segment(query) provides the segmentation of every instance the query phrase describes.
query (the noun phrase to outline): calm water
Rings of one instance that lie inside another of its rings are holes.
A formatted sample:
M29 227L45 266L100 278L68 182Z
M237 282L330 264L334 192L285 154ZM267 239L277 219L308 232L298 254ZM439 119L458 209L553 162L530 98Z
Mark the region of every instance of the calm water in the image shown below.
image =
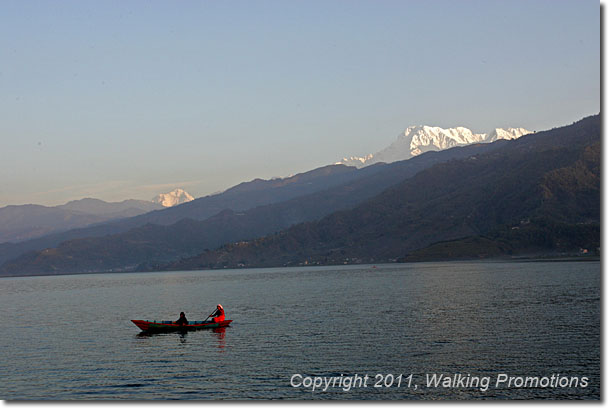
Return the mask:
M84 275L0 279L0 311L4 320L0 342L0 399L16 399L134 399L460 399L479 398L520 399L594 399L600 396L600 262L508 263L436 263L371 266ZM129 319L175 320L183 310L190 320L203 320L221 302L234 323L222 333L206 330L184 334L142 335ZM513 376L589 378L587 387L508 388L494 385L498 372ZM292 374L315 377L369 375L368 387L358 386L344 392L339 381L325 392L291 385ZM492 380L487 392L475 387L426 387L426 374L451 375L458 373ZM375 374L394 375L392 386L374 388ZM400 374L404 374L400 388L396 384ZM406 376L413 374L408 387Z

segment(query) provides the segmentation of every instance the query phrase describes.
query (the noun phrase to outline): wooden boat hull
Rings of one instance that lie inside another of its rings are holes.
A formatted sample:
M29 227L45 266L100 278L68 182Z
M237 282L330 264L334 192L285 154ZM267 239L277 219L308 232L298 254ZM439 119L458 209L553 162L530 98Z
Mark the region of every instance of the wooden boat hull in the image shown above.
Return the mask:
M219 328L228 326L233 320L227 320L216 323L208 321L193 321L186 325L179 325L175 324L171 321L156 321L132 320L133 323L144 332L168 332L179 331L179 332Z

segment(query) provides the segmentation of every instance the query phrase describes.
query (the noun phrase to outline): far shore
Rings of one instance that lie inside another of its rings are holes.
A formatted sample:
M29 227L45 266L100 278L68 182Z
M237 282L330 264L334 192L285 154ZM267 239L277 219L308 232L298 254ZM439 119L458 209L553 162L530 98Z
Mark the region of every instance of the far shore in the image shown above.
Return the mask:
M235 267L204 269L179 270L175 271L166 270L146 271L110 271L88 272L53 273L13 274L6 274L0 275L0 279L5 278L41 277L74 275L117 274L142 273L177 272L210 271L235 270L262 269L279 269L283 268L290 269L294 268L331 267L362 266L392 265L397 266L402 265L426 263L470 263L474 262L489 263L522 262L597 262L601 261L600 255L574 256L547 256L519 256L503 258L499 257L495 258L436 260L428 260L404 262L383 262L363 264L351 264L325 265L317 264L298 266L282 266L260 267L253 266L245 267Z

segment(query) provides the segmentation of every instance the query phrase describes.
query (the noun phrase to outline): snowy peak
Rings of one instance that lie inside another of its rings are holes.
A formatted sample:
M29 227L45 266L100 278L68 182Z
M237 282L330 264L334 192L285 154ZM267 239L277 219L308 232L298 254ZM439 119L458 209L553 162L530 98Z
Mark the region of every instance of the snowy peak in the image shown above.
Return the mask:
M506 128L504 129L500 128L496 128L490 132L487 136L485 142L493 142L497 140L504 139L516 139L524 135L531 133L532 132L522 128Z
M481 141L481 134L474 134L469 128L460 127L445 129L439 127L419 126L409 128L399 137L395 143L391 145L394 149L399 148L408 143L410 156L420 155L421 153L433 150L442 150L461 145L465 145ZM392 156L390 150L387 149L383 151L387 155Z
M178 188L170 192L158 195L152 199L152 202L160 204L165 207L170 207L187 202L194 200L194 198L187 192L182 189Z
M502 139L515 139L532 132L522 128L496 128L489 133L476 133L465 127L445 128L421 125L408 127L403 133L399 135L396 141L384 149L374 154L369 154L363 157L352 157L344 158L337 163L351 166L362 167L379 162L389 163L410 158L429 151L439 151L458 146L462 146L477 143L488 143Z
M344 164L349 166L353 166L360 167L370 164L368 162L373 158L373 154L369 154L363 157L357 157L353 156L349 157L345 157L340 161L336 163L335 164L335 165L340 164Z

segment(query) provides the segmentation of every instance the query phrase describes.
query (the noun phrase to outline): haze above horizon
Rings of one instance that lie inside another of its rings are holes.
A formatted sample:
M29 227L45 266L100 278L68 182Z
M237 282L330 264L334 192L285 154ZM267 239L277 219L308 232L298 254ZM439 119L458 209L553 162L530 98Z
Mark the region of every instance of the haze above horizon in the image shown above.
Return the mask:
M298 2L272 1L194 2L120 1L2 2L0 17L0 109L4 114L0 127L2 141L0 206L28 203L55 205L88 196L108 201L147 199L180 186L197 198L247 180L294 174L333 163L344 157L369 154L388 146L408 125L463 126L482 133L497 127L520 127L538 131L568 124L600 111L600 2L576 0L457 1L333 1Z

